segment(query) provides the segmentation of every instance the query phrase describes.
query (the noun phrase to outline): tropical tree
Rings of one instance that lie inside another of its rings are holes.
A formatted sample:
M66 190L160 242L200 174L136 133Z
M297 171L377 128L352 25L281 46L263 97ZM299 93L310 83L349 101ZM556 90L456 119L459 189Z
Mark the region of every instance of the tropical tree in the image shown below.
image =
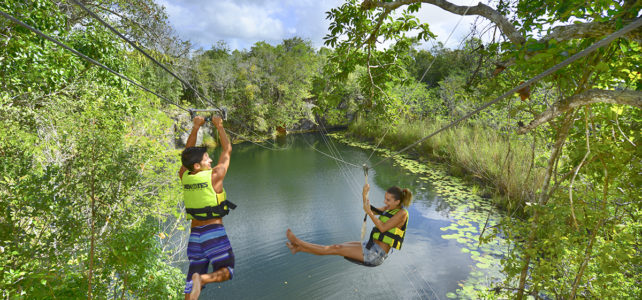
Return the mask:
M520 90L521 101L511 108L510 115L533 119L516 130L517 134L531 133L549 146L543 185L538 187L534 200L522 207L528 217L525 221L506 219L501 228L511 241L518 244L504 260L506 281L495 289L512 297L522 298L525 293L570 298L580 295L587 297L639 297L642 292L636 287L641 273L633 271L639 266L639 234L630 234L639 228L639 179L640 154L636 147L640 134L639 123L642 106L640 28L633 30L551 76ZM439 0L393 1L351 0L328 13L332 23L325 43L336 48L333 60L350 62L337 66L339 76L345 76L361 65L368 69L367 80L361 81L366 90L380 89L379 97L371 92L371 98L385 98L387 82L403 82L408 77L400 70L402 58L412 41L424 41L433 36L428 25L415 16L421 7L437 7L457 15L477 15L495 27L502 37L485 44L483 51L488 57L495 59L495 70L477 87L487 99L491 99L550 68L627 25L636 22L642 5L639 1L505 1L465 6ZM381 108L395 103L381 99L378 103ZM387 49L379 49L382 43L391 44ZM372 74L376 69L386 75ZM530 97L535 94L547 97Z
M176 156L171 143L171 123L158 99L133 87L125 82L37 36L25 28L2 17L0 24L0 75L3 79L0 94L0 115L4 128L0 134L0 149L3 175L0 186L0 262L0 290L3 298L29 298L140 297L165 298L177 296L182 284L182 273L172 265L161 241L163 234L159 226L176 208L175 183ZM122 59L131 55L126 45L105 28L89 19L72 1L3 1L0 9L119 72L133 77L153 73L147 70L150 66L134 59ZM101 2L94 5L107 7L126 17L151 4L154 18L166 26L166 17L153 2L139 2L140 6ZM116 22L126 32L136 32L128 23ZM181 86L164 89L170 95L177 95Z

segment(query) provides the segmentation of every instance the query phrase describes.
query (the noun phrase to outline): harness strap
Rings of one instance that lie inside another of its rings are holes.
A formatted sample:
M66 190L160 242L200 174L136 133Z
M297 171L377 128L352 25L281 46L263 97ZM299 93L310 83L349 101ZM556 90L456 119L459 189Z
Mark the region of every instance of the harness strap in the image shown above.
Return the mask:
M238 206L227 199L216 206L207 206L203 208L186 208L186 212L196 219L201 221L211 219L217 217L222 217L228 214L230 209L234 209ZM196 214L206 214L206 216L199 216ZM229 209L223 209L225 206L228 206ZM218 216L214 216L215 213Z
M370 237L366 245L366 249L370 250L374 243L373 237L374 233L380 233L378 238L376 239L383 242L384 237L386 236L390 238L394 241L392 247L392 248L396 248L397 247L399 243L403 242L403 238L386 231L382 233L378 228L374 227L370 233ZM405 230L405 223L402 229L403 230Z
M379 215L384 215L384 212L380 210L372 205L370 205L371 210L375 213Z

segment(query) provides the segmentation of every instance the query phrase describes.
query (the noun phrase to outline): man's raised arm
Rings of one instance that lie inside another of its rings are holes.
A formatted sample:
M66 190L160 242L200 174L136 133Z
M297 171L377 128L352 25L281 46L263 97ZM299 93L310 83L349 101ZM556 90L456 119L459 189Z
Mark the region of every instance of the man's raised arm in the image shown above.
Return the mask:
M196 143L199 128L205 123L205 122L204 118L200 116L196 116L193 120L193 126L189 136L186 142L185 148L194 147ZM183 166L182 165L179 171L179 176L181 179L183 174L187 169Z

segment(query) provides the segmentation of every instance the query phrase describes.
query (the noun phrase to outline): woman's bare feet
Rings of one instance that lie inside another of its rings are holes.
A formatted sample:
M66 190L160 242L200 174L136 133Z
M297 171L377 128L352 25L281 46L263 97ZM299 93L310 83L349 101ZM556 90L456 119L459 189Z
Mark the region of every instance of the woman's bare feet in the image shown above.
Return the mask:
M195 272L192 276L192 281L193 285L192 286L192 290L190 294L190 300L197 300L199 297L201 290L201 279L200 274L196 273Z
M288 228L286 232L286 235L289 241L290 242L286 242L286 246L289 248L292 253L292 254L296 254L297 252L301 251L299 243L299 239L294 235L292 231Z
M286 235L288 239L293 245L297 245L299 240L298 239L292 232L289 228L286 231Z
M290 250L292 254L295 254L301 250L299 248L298 245L293 244L290 242L286 242L286 245Z

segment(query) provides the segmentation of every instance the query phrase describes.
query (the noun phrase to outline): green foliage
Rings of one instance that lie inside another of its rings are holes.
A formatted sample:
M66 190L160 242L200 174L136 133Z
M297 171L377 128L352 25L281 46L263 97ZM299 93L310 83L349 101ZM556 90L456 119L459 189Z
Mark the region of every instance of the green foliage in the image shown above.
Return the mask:
M412 62L408 64L408 68L415 79L426 84L428 88L433 88L438 86L441 81L452 75L459 75L467 77L467 82L472 81L472 76L478 76L471 67L484 63L484 56L480 57L476 52L480 52L483 47L478 39L468 40L464 49L458 49L452 50L447 48L440 42L433 46L429 51L425 50L412 50ZM487 64L480 67L488 68Z
M637 39L625 36L533 85L513 98L498 104L473 117L473 121L432 138L413 149L418 156L436 156L466 169L468 173L495 187L505 198L503 205L519 218L506 218L499 224L497 232L515 244L502 261L506 278L493 291L481 296L492 298L513 298L517 290L543 298L640 298L639 252L640 170L642 155L639 149L640 109L633 106L599 103L563 111L548 123L530 131L529 136L514 135L515 129L570 98L591 89L640 91L642 50ZM507 19L523 40L493 41L483 45L474 36L462 50L435 49L410 52L411 60L404 60L406 35L419 30L419 22L412 18L420 4L402 5L392 12L378 6L380 1L351 1L329 12L328 18L332 21L326 43L336 48L328 67L335 68L339 78L346 78L362 66L373 66L373 59L384 57L390 50L371 46L381 40L397 42L401 64L387 64L372 77L367 72L359 82L365 99L359 107L366 115L349 128L355 134L375 141L391 128L383 143L396 150L436 130L421 123L440 124L459 117L584 49L637 17L642 6L639 1L499 1L496 11ZM563 118L571 120L568 136L563 131ZM594 28L590 33L573 26L590 24ZM422 80L426 88L412 84L414 80ZM399 66L406 68L410 76L397 70ZM450 295L475 298L469 293ZM549 159L558 149L562 155ZM395 23L403 19L408 28ZM489 129L497 132L489 136L485 134ZM548 169L552 179L543 177ZM460 135L472 128L472 134ZM415 85L410 91L401 88Z
M172 122L159 100L51 44L18 25L0 19L0 115L4 128L0 133L0 254L0 290L3 298L83 298L90 292L101 297L176 298L182 284L180 271L171 266L170 255L178 250L164 238L180 227L175 172L178 165L170 131ZM415 16L423 3L406 4L394 11L364 7L375 2L351 0L328 12L330 25L325 48L315 51L307 40L292 37L275 46L259 41L249 50L231 51L224 41L188 57L190 45L172 36L165 11L152 0L133 1L84 2L137 41L156 59L171 66L216 105L230 107L231 129L245 133L257 131L266 136L279 127L294 128L302 118L333 125L351 123L351 133L374 140L386 135L382 145L398 150L591 45L601 37L593 33L590 37L541 39L561 24L593 23L613 31L637 16L642 5L637 1L500 1L497 8L523 36L524 42L499 41L483 44L478 36L465 40L461 49L446 49L440 44L428 51L415 49L420 42L434 38L429 27ZM521 123L526 123L562 100L590 89L642 91L642 49L638 41L625 36L534 85L525 99L513 97L486 110L455 128L432 138L413 149L415 155L447 161L453 170L492 187L501 196L499 204L511 213L481 239L488 244L499 234L514 244L502 259L504 282L493 283L471 280L450 297L514 298L520 275L526 270L526 293L551 298L632 298L640 298L640 221L641 110L630 106L599 103L566 112L525 135L512 134ZM12 0L0 3L0 8L160 93L194 107L212 106L123 42L68 1ZM478 267L496 265L470 246L469 250ZM564 139L561 157L551 160L551 149L559 136ZM552 171L551 189L544 190L545 170ZM562 135L563 118L573 119L567 136ZM479 293L483 284L496 284L495 292ZM467 244L470 237L464 232L453 237ZM505 71L499 62L511 65Z
M24 29L3 20L0 56L0 75L3 79L0 95L0 117L5 125L0 137L0 158L3 173L0 191L2 214L0 218L0 247L2 268L0 283L3 298L49 299L54 298L85 298L89 292L101 298L122 296L159 298L178 297L182 284L181 272L169 264L168 253L161 248L157 225L165 216L175 209L176 201L166 190L172 188L177 164L174 152L166 141L171 138L166 131L172 124L165 114L158 112L158 100L137 90L132 90L127 84L44 41ZM58 3L49 1L10 1L2 4L2 9L121 72L143 73L137 69L144 67L123 59L125 47L103 28L91 25L72 27Z
M235 51L230 54L224 43L220 43L213 49L198 53L192 60L193 83L205 95L216 99L217 104L230 108L230 116L234 121L233 126L240 127L240 131L255 131L269 133L279 127L292 128L302 119L311 119L312 107L309 102L312 97L311 90L313 79L319 68L320 58L311 47L309 42L296 37L284 40L281 44L274 46L259 41L248 51Z
M365 72L361 72L358 80L364 100L360 105L360 110L373 110L377 112L386 112L386 106L393 106L397 99L387 94L393 85L402 85L408 82L409 75L406 66L411 60L410 53L413 45L418 39L422 41L434 36L430 31L427 24L423 24L410 13L416 11L417 5L412 6L395 18L385 11L362 10L360 6L360 1L351 0L339 7L329 11L327 18L331 20L329 29L330 33L325 37L325 44L334 48L334 52L330 56L324 72L331 75L331 81L338 84L344 81L361 66L366 66ZM377 44L391 42L390 46L382 50L377 50ZM405 31L418 30L417 36L411 37L406 36ZM374 39L370 38L371 33Z

